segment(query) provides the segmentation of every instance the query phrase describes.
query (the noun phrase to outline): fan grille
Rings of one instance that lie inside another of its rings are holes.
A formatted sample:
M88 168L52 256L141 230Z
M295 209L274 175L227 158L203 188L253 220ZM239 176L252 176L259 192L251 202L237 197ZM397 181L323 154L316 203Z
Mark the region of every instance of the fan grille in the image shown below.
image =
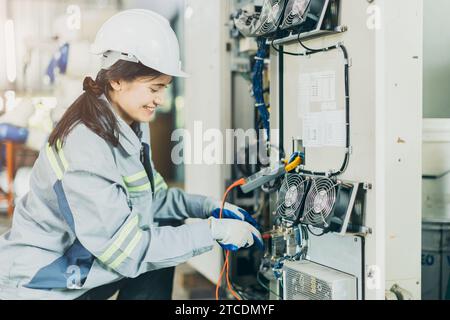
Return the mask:
M303 198L306 192L307 180L298 174L286 174L282 185L278 194L277 210L277 214L283 218L288 220L295 221L297 217L296 218L296 214L302 203Z
M293 0L287 5L286 12L286 17L283 22L282 27L283 28L287 28L293 25L301 24L305 21L304 17L307 10L311 1L309 0Z
M260 26L257 26L257 35L264 35L275 31L281 18L282 11L284 6L285 0L265 0L261 13L259 21Z
M337 197L337 189L338 183L337 183L330 179L324 178L319 178L313 180L309 191L305 201L304 214L302 218L302 222L318 227L329 227L327 220L333 212Z

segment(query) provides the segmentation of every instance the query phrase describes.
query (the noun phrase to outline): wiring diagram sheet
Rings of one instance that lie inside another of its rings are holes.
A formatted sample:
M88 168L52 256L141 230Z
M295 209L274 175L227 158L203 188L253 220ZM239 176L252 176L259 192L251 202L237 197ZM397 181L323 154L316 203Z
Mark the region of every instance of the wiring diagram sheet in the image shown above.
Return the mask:
M321 72L305 73L300 74L298 82L298 93L299 93L297 110L298 116L302 121L303 125L303 130L302 134L305 147L345 147L345 111L342 109L338 109L338 104L336 98L336 83L337 79L335 70L330 70Z

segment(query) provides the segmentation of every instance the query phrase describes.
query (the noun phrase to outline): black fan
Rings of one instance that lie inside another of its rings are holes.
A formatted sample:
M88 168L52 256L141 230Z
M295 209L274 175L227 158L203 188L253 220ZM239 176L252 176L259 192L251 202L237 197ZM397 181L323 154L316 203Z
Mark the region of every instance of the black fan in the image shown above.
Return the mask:
M331 0L290 0L287 4L284 19L281 25L281 29L287 30L290 29L294 30L295 29L301 32L307 32L315 29L320 28L321 19L323 18L326 11Z
M313 180L306 198L302 217L300 218L300 222L314 227L323 229L327 232L346 232L346 224L351 213L353 204L352 201L352 196L354 188L354 184L348 184L326 178L318 178Z
M312 0L292 0L288 2L285 12L284 19L280 29L287 29L293 26L298 25L302 23L306 20L306 13L309 6Z
M281 187L278 194L277 209L276 211L278 216L282 218L283 220L294 223L298 221L299 214L302 203L303 205L304 198L307 192L309 181L310 179L295 173L289 173L291 174L286 174Z
M283 19L283 15L287 0L265 0L258 20L255 25L256 35L259 36L266 36L276 31L282 20Z

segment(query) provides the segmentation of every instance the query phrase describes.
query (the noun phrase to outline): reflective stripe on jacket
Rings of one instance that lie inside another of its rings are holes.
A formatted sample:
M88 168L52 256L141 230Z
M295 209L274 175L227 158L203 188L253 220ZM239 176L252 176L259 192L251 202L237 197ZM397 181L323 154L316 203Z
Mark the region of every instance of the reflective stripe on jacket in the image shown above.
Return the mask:
M140 125L143 134L141 141L131 127L116 115L120 127L119 145L115 148L82 124L77 124L68 136L64 145L44 146L34 166L31 177L29 193L18 202L15 211L11 230L0 238L0 299L73 299L93 288L128 277L134 277L152 270L174 266L212 249L213 241L207 221L174 227L160 227L153 221L160 219L206 218L211 208L211 199L201 196L189 195L178 189L169 189L160 174L155 170L151 161L148 125ZM153 177L149 177L141 161L140 156L142 146L146 147L152 168Z

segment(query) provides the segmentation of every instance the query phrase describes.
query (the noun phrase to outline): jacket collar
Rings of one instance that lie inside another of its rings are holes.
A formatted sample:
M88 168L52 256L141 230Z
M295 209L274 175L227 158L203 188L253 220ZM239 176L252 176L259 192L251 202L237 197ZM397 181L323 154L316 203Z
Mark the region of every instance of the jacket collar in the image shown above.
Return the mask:
M104 94L98 98L104 100L113 112L118 122L119 130L119 143L127 154L131 155L138 154L141 149L141 143L140 139L133 130L117 113L108 100ZM137 126L140 128L140 125Z

